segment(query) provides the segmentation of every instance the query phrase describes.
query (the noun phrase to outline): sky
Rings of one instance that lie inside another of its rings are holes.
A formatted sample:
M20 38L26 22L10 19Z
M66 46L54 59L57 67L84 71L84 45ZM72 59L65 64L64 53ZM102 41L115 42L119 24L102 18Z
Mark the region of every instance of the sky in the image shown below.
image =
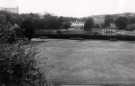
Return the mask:
M67 16L78 17L82 17L94 15L111 14L117 13L130 12L135 12L135 0L0 0L0 7L19 7L19 12L22 13L32 13L30 12L37 13L43 13L41 14L47 13L51 13L55 15L62 16Z

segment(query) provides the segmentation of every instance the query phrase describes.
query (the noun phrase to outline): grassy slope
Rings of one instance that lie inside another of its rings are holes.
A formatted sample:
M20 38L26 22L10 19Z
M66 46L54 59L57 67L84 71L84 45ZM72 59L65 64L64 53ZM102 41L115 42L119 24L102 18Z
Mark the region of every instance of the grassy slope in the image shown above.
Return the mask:
M82 81L89 82L93 81L98 83L102 83L106 82L111 83L126 83L132 81L134 82L135 78L135 45L134 43L124 42L119 42L99 41L84 41L66 40L62 40L58 39L60 40L49 40L48 42L42 43L37 46L41 52L40 51L40 56L38 59L40 62L40 67L41 65L43 71L45 70L45 66L44 63L46 59L45 57L49 57L48 62L48 63L53 65L56 67L52 69L51 70L48 75L50 79L62 80L67 81Z

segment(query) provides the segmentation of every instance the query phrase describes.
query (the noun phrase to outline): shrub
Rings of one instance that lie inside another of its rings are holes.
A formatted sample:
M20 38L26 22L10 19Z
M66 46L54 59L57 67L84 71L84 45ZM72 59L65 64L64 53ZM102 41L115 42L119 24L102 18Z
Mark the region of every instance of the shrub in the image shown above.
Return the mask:
M33 49L31 48L27 49L27 53L26 51L23 46L22 46L19 44L13 44L15 45L7 44L1 44L0 47L0 77L1 75L0 80L0 86L3 86L3 84L6 86L41 86L41 80L43 80L42 78L42 74L39 69L36 65L36 60L34 58L37 53L38 52L33 51Z
M115 23L114 22L113 16L109 15L107 15L105 16L104 25L106 27L110 27L111 23Z
M128 22L128 21L127 17L120 17L115 20L115 25L116 25L118 29L125 30L127 26Z
M84 30L87 31L91 31L94 26L95 26L93 18L88 18L90 19L87 19L84 25Z
M13 30L12 32L9 28L9 25L4 25L6 26L3 25L0 29L1 29L0 34L0 42L1 42L5 43L4 42L8 43L6 42L11 43L15 41L15 35Z
M128 26L127 24L127 29L125 30L134 31L135 29L135 24L129 24Z

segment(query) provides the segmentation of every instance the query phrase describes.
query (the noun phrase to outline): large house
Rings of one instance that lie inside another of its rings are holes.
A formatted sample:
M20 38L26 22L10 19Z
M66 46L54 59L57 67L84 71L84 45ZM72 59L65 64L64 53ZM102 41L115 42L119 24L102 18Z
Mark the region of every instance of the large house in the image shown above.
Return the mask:
M80 30L78 29L83 29L84 25L85 22L79 21L75 21L71 22L71 28L77 29Z

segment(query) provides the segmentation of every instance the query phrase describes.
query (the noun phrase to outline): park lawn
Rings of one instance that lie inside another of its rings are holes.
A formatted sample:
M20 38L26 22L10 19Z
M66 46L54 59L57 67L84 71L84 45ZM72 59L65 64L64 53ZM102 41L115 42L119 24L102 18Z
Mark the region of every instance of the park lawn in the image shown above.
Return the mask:
M54 39L46 39L46 41L38 44L36 46L40 52L38 55L37 61L38 61L42 71L50 70L49 71L44 73L47 73L48 79L52 80L63 81L61 82L80 83L128 83L134 83L135 77L135 44L134 42L130 42L114 41L116 42L110 41L98 41L88 40L84 41L74 40ZM51 65L54 67L46 68L45 62L47 62L47 65Z

